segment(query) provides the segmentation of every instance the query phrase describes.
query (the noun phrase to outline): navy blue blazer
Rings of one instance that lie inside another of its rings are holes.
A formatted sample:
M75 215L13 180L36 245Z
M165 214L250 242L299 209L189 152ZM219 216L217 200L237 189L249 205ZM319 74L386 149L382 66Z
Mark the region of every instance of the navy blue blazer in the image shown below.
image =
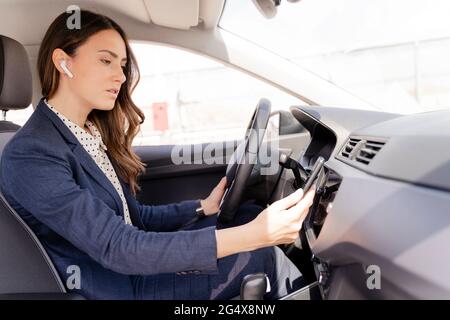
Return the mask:
M134 283L136 276L197 270L203 273L217 273L217 260L215 227L186 231L173 231L194 218L198 201L186 201L176 204L154 206L139 204L130 191L129 185L119 178L128 204L133 226L125 224L123 217L123 206L118 194L109 180L63 122L41 100L36 109L23 127L19 130L5 147L0 164L0 189L9 203L32 229L43 244L65 284L73 272L73 265L80 267L80 289L73 289L90 299L132 299L134 295Z

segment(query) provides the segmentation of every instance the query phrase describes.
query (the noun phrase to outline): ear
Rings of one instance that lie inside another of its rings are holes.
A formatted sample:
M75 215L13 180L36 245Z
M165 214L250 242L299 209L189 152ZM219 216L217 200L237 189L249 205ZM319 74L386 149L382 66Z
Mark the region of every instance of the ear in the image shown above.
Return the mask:
M65 74L64 70L62 69L60 64L62 60L66 61L66 65L70 68L71 68L71 57L65 53L62 49L58 48L57 48L53 51L52 56L52 61L55 67L61 74Z

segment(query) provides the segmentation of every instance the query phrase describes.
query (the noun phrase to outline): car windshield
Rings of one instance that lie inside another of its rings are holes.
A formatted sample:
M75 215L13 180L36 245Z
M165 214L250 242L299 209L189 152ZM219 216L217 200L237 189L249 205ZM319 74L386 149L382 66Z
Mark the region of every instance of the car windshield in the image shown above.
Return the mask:
M385 0L371 1L349 0L303 0L297 3L282 1L278 7L276 16L270 19L264 18L251 1L228 0L221 18L220 27L279 55L377 107L380 110L405 114L450 108L450 20L448 16L450 9L450 1L446 0L425 1L421 0Z

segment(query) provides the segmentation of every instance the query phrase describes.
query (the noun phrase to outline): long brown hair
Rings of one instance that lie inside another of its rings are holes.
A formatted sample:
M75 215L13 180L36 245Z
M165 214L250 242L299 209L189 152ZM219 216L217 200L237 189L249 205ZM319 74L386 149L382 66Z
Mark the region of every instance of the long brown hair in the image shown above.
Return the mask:
M107 147L110 158L119 176L128 183L134 196L140 189L137 183L137 176L144 171L144 165L133 151L131 144L145 118L144 114L132 101L131 94L138 83L140 76L136 60L130 48L126 34L118 24L108 17L86 10L80 10L81 23L79 28L69 29L66 24L72 14L65 12L59 15L48 28L39 50L37 65L43 97L49 99L57 92L60 74L52 62L52 53L58 47L70 56L74 56L77 48L87 41L89 37L102 30L114 29L120 34L125 43L128 60L124 69L126 80L122 85L115 103L114 108L110 111L92 110L87 118L94 123L101 133L103 141Z

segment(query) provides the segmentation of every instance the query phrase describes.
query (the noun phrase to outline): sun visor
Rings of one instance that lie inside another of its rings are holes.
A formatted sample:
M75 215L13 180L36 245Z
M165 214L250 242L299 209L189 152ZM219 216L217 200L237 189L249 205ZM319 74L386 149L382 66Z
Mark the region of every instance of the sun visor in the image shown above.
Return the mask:
M199 0L144 0L150 17L153 23L161 26L182 29L188 29L194 26L197 26L199 22Z

